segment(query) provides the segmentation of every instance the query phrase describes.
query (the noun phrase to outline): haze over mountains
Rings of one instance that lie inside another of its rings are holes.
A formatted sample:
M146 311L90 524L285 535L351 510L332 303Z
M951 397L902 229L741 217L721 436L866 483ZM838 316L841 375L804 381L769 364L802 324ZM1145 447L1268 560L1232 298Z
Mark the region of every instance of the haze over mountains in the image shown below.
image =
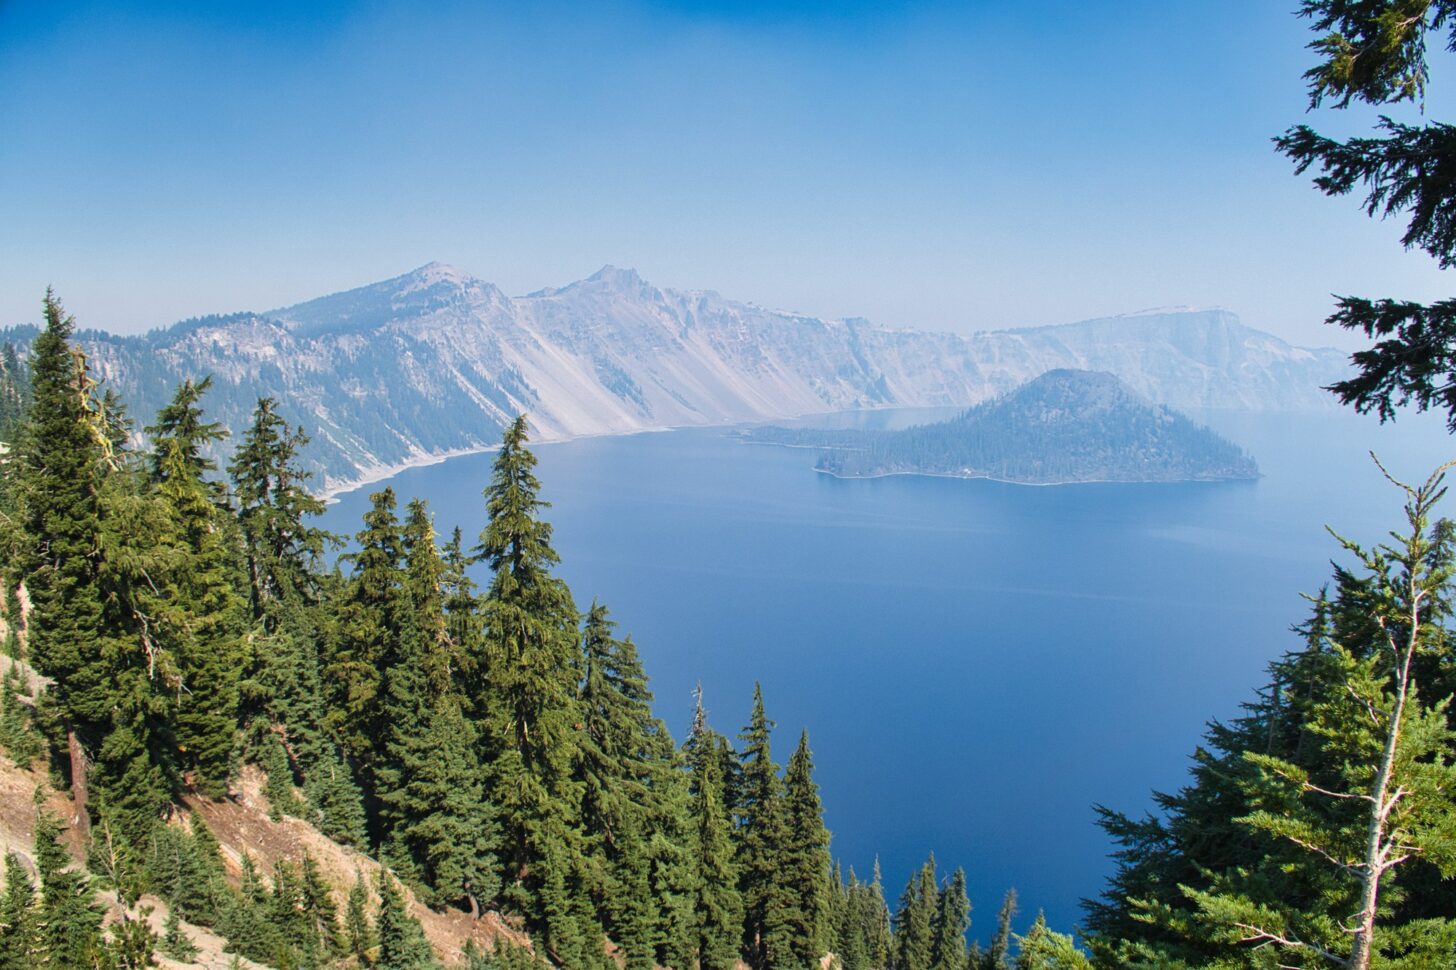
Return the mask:
M1072 368L1110 372L1148 400L1182 409L1306 410L1333 406L1323 386L1345 375L1347 357L1334 349L1305 349L1244 326L1226 310L1161 311L1040 328L961 335L881 328L861 319L825 320L725 299L716 292L659 290L632 271L606 267L588 279L516 298L451 266L434 263L399 277L275 311L199 318L130 338L89 331L78 335L97 374L124 395L139 425L147 424L183 378L215 375L205 406L235 433L244 428L260 395L278 398L280 411L314 436L310 452L327 488L338 489L432 457L495 446L505 420L528 412L538 441L670 427L786 418L813 412L875 407L971 406L1052 369ZM5 338L28 344L32 328L11 328Z

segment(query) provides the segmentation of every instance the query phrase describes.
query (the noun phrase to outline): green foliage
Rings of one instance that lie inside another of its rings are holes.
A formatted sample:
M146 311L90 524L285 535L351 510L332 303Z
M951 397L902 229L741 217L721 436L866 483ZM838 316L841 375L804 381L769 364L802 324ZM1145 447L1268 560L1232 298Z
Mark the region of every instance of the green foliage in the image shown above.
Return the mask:
M1024 936L1017 936L1018 954L1015 964L1015 970L1092 970L1092 964L1076 946L1072 937L1049 930L1043 914L1039 913L1030 931Z
M48 970L76 970L80 968L99 968L105 965L105 947L102 932L102 910L96 902L89 878L73 862L62 840L62 828L58 819L42 807L42 798L37 790L37 815L35 827L35 861L41 886L39 913L37 922L40 950L45 956L40 965Z
M922 867L911 875L899 902L899 907L895 915L893 945L895 970L929 970L933 956L935 916L939 907L939 893L934 856L931 856Z
M780 888L785 895L783 924L790 941L793 965L813 969L830 943L831 918L829 890L829 834L824 825L822 807L813 773L812 758L808 745L808 733L804 731L785 769L783 806L784 840L778 855Z
M965 934L969 928L971 907L963 870L958 868L953 875L950 884L940 894L931 927L931 970L963 970L967 961Z
M1362 190L1366 214L1386 218L1408 214L1409 220L1402 242L1408 248L1418 247L1433 256L1444 269L1456 263L1456 130L1440 121L1408 126L1381 115L1375 137L1328 138L1305 125L1291 127L1276 141L1277 149L1295 162L1297 175L1316 167L1315 186L1331 197ZM1310 45L1320 59L1306 74L1312 108L1331 97L1340 108L1356 102L1380 105L1423 99L1428 75L1426 53L1429 43L1456 42L1456 6L1446 0L1304 0L1300 9L1321 36ZM1358 374L1329 388L1345 403L1392 420L1398 408L1412 401L1421 411L1434 406L1446 410L1449 427L1456 431L1456 301L1447 300L1428 305L1395 299L1375 300L1346 296L1327 322L1364 334L1376 343L1352 356Z
M374 964L380 970L433 970L437 965L419 923L407 913L404 898L398 885L386 870L382 873L377 886L380 902L376 923L378 939L378 954Z
M6 854L4 896L0 900L0 970L32 970L37 964L42 953L40 935L40 913L35 889L28 872L18 856L12 852Z
M0 680L0 744L15 762L22 767L28 767L43 755L43 740L34 726L30 706L20 698L29 693L18 664L12 664Z
M343 932L344 952L354 958L360 967L368 965L372 953L378 944L378 936L369 914L369 894L362 872L359 872L346 900Z
M189 963L198 955L198 947L182 929L177 908L174 906L169 909L164 925L163 935L157 947L164 956L182 963Z
M317 565L332 538L327 532L308 525L307 520L323 513L325 505L307 491L308 473L299 468L299 455L309 439L302 428L292 429L276 411L276 401L270 398L259 399L253 420L228 468L238 506L238 517L244 541L252 616L269 634L276 630L289 610L314 601L318 590Z
M576 936L566 899L558 898L573 877L576 836L572 832L581 794L572 777L580 720L576 688L580 670L576 613L568 587L549 571L559 559L550 544L551 527L536 516L548 505L540 497L534 457L526 448L526 422L522 416L506 431L486 494L487 525L481 534L479 554L492 570L492 581L483 603L482 655L474 659L469 696L481 701L474 712L480 723L483 760L501 812L501 850L507 889L545 933L566 940Z

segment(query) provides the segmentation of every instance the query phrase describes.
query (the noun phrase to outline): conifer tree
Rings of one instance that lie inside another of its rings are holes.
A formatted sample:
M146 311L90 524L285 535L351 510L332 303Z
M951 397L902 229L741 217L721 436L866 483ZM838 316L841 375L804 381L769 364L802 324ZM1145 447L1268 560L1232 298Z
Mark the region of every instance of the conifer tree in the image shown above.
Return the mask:
M1043 913L1039 913L1030 931L1024 936L1017 936L1018 949L1015 970L1091 970L1092 964L1077 947L1072 937L1049 930Z
M58 819L43 807L43 801L38 789L36 796L37 814L35 829L35 860L41 885L39 915L37 926L43 961L40 965L48 970L71 970L103 966L104 944L101 930L102 911L95 901L89 878L74 864L62 841L62 828Z
M380 873L377 889L381 900L375 925L378 939L378 955L373 965L381 970L433 970L437 965L432 952L418 921L408 914L404 898L398 885L386 869Z
M232 767L238 703L238 680L246 664L243 634L245 602L234 592L240 577L233 521L222 505L224 497L219 486L204 479L217 465L205 456L205 449L227 437L222 424L204 422L199 402L212 383L209 377L200 382L184 381L169 404L158 413L156 424L146 429L154 444L149 476L171 519L172 531L166 538L178 551L178 558L167 577L167 633L173 638L178 670L172 726L183 769L192 769L197 790L213 797L224 796Z
M725 752L731 755L727 740L708 725L700 686L697 690L694 719L684 750L690 772L690 813L694 876L692 897L693 947L701 970L730 970L737 963L743 935L744 917L732 837L733 826L721 769Z
M446 568L435 545L433 527L424 503L411 501L404 536L407 558L404 586L406 614L394 663L385 671L385 744L377 774L383 831L387 832L386 856L395 868L427 889L427 897L441 905L466 899L476 913L481 900L493 898L499 888L494 847L497 835L494 811L485 794L474 725L464 717L455 677L459 666L457 645L451 641L445 609L443 579Z
M580 719L576 691L580 668L576 613L568 587L550 572L559 559L551 546L551 527L537 516L548 504L539 497L540 484L533 471L537 460L526 447L527 430L524 415L507 428L485 493L487 520L477 553L490 567L493 577L483 603L482 653L474 664L476 685L470 694L482 702L475 712L482 727L482 746L492 789L500 800L503 862L511 895L537 926L550 918L559 924L547 932L564 940L578 932L565 924L572 907L568 898L545 898L563 892L576 877L577 836L574 824L580 797L572 776Z
M779 856L787 838L781 779L771 753L772 722L766 717L760 685L756 684L750 719L742 734L740 789L736 806L738 845L737 855L745 919L742 946L748 964L756 970L763 970L791 957L785 922L790 902L780 884Z
M912 874L901 897L894 924L894 970L929 970L932 959L933 937L933 923L940 900L933 854L920 869Z
M103 449L90 408L90 389L83 358L73 354L69 341L75 324L48 290L44 303L45 328L31 347L32 405L19 443L18 468L24 542L18 562L33 604L29 622L29 655L37 670L55 681L45 696L54 706L68 738L71 781L80 816L86 816L88 797L87 765L109 728L114 705L112 672L102 653L97 633L105 627L100 580L101 489L104 472Z
M41 955L39 932L39 915L35 889L28 871L15 853L6 852L4 896L0 900L0 970L32 970L39 962Z
M379 791L378 769L388 724L384 674L398 663L407 611L404 587L404 540L396 512L396 497L391 487L370 495L371 506L356 537L359 550L348 557L354 569L339 609L339 628L329 647L324 673L328 706L324 721L339 740L362 785L374 842L379 843L381 835L376 802Z
M784 779L784 842L778 855L779 879L785 894L785 919L795 965L808 968L817 967L819 959L828 948L830 925L828 882L830 866L829 835L824 825L821 801L813 777L812 757L808 745L808 733L804 731L786 767Z
M890 966L892 951L892 936L890 915L884 892L879 862L877 857L874 863L872 880L863 898L861 919L865 928L867 956L870 966L879 970Z
M368 965L378 940L374 925L369 916L369 896L362 872L356 872L356 879L347 897L344 921L344 938L346 954L352 957L361 968Z
M276 631L288 607L314 601L317 595L316 565L332 538L327 532L309 525L308 520L323 513L325 505L307 490L308 473L299 468L298 455L309 439L301 427L293 430L277 412L273 398L262 398L228 469L237 502L249 577L250 605L254 619L270 634Z
M948 887L941 892L932 925L931 970L963 970L967 963L965 935L970 925L970 903L967 891L964 870L957 868Z
M1012 963L1011 948L1014 937L1012 924L1018 909L1018 898L1015 888L1010 888L1006 893L997 915L997 928L985 957L985 964L988 970L1010 970Z

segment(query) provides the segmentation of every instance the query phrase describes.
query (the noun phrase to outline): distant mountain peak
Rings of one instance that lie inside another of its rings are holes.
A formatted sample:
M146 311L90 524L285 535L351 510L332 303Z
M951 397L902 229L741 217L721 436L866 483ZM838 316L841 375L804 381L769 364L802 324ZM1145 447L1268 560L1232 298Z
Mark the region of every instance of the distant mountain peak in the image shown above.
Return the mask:
M636 270L631 268L620 268L607 263L584 282L605 284L614 289L622 290L642 287L646 284Z
M475 278L470 274L450 264L438 261L433 261L397 278L398 281L416 283L423 286L443 284L462 286L475 282Z

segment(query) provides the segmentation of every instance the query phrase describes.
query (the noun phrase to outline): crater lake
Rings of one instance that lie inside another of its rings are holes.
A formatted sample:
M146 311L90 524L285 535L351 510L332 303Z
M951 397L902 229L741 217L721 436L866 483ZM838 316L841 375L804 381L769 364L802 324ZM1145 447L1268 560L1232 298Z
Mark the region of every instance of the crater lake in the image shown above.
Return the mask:
M1366 454L1373 447L1396 476L1419 481L1456 449L1438 419L1406 413L1392 426L1334 410L1318 414L1199 414L1198 418L1253 454L1264 477L1249 482L1038 487L916 476L844 481L812 471L817 452L741 443L720 427L534 445L562 575L582 610L598 599L642 651L660 714L680 742L691 724L694 685L701 682L710 724L732 738L746 724L754 681L761 681L780 764L807 727L836 857L866 880L878 855L892 909L911 871L933 850L943 871L965 867L974 906L970 937L988 941L1003 890L1018 888L1023 928L1041 908L1061 930L1081 921L1080 899L1101 893L1111 845L1094 821L1093 802L1137 814L1151 806L1150 791L1179 788L1207 719L1233 717L1264 680L1266 662L1299 643L1290 626L1302 622L1334 559L1349 562L1324 526L1368 544L1400 524L1402 499ZM428 499L442 538L459 524L471 546L485 521L482 497L494 456L485 452L403 472L388 482L401 496ZM322 523L335 532L353 534L376 484L338 497ZM815 420L896 427L952 412L859 412Z

